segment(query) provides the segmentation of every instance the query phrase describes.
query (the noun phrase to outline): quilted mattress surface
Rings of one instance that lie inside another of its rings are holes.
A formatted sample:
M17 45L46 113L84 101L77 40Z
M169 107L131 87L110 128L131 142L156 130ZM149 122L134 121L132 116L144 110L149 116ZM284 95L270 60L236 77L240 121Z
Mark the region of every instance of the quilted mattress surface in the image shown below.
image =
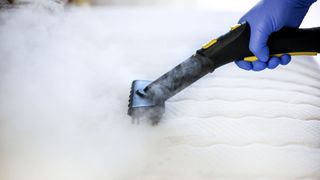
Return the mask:
M155 79L188 57L205 42L224 33L236 22L240 14L223 12L199 12L184 10L92 8L72 9L65 9L51 5L45 7L32 5L0 12L0 180L69 180L144 179L148 180L181 179L320 179L320 68L314 59L306 57L294 58L291 64L272 71L268 70L259 73L240 71L233 63L221 68L207 76L167 102L166 115L158 126L152 127L147 124L132 125L126 114L127 104L131 81L135 79Z

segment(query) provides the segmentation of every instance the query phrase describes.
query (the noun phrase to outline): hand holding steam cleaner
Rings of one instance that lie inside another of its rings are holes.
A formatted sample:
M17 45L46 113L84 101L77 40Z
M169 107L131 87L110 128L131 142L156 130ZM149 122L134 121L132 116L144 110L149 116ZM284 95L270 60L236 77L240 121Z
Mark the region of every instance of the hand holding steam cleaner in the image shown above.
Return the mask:
M287 54L281 55L280 57L274 56L270 57L270 53L269 48L267 44L269 37L272 33L278 31L284 27L298 28L301 24L309 9L312 4L318 0L264 0L259 3L247 13L239 20L239 23L246 22L250 23L251 30L251 34L250 39L249 48L254 55L259 59L254 62L250 62L242 60L234 61L240 68L247 70L259 71L263 70L267 68L272 69L276 68L279 64L283 65L287 65L291 60L291 56Z
M292 55L317 55L320 51L320 28L298 29L310 6L317 0L263 0L240 19L239 24L231 28L231 31L213 40L206 44L193 55L185 61L154 81L138 80L133 81L130 94L128 114L132 117L134 123L142 119L150 120L152 124L157 124L164 113L165 107L165 101L178 93L207 74L224 65L234 61L241 69L259 71L267 68L272 69L276 68L280 64L285 65L289 63Z

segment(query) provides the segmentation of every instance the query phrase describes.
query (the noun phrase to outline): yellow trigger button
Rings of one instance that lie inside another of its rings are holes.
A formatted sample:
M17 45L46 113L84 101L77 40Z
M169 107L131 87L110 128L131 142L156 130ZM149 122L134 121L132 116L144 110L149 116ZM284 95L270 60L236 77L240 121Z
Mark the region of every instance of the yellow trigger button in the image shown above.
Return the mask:
M230 28L232 32L234 30L235 30L241 26L241 24L237 24L235 25Z
M270 55L270 57L280 57L285 54L287 54L291 56L317 56L318 52L289 52L289 53L273 54ZM258 60L259 59L255 56L251 56L249 57L245 57L244 60L248 62L253 62Z
M214 39L212 40L206 44L201 47L204 49L208 49L209 48L218 42L218 40L216 39Z

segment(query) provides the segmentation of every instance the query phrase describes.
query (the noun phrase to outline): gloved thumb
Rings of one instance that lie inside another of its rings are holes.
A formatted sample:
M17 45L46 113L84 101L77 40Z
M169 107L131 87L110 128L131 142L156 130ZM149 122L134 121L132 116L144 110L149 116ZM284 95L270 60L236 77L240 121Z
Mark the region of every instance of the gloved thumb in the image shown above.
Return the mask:
M269 49L267 45L268 40L271 33L268 33L255 27L252 27L251 29L251 33L249 47L250 51L261 61L263 62L267 62L269 59Z

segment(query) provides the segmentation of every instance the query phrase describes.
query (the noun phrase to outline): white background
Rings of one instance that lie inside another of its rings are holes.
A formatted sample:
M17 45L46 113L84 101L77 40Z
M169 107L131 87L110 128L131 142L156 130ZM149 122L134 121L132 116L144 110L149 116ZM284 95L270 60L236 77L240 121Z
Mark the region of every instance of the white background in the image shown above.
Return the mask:
M196 9L207 10L222 11L226 12L231 11L243 12L244 13L256 4L259 0L93 0L95 4L104 5L108 5L133 6L154 6L174 8L179 8ZM302 26L305 27L316 26L320 26L320 2L313 5L304 22Z

